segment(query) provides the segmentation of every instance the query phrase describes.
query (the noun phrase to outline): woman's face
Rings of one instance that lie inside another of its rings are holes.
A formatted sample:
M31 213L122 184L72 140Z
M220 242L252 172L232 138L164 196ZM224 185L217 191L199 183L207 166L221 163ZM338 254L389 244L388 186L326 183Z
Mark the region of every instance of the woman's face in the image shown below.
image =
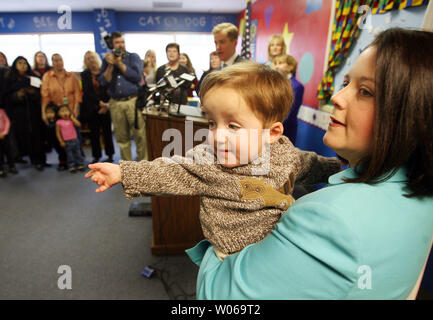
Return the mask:
M375 93L375 74L376 48L369 46L359 57L354 65L346 76L343 83L342 89L331 98L334 108L328 129L323 139L324 143L335 151L339 155L349 161L352 166L357 165L362 158L370 152L372 140L374 117L374 96L381 93Z
M179 60L179 53L177 49L178 48L173 47L169 47L166 52L167 56L167 58L169 61L170 62L175 62Z
M272 40L270 44L269 51L272 57L278 56L282 54L283 54L282 49L283 48L281 43L280 40L275 39L273 40Z
M90 68L92 67L97 66L98 61L97 61L96 57L92 54L88 53L87 55L86 53L85 59L86 65Z
M42 67L45 66L46 66L46 62L47 62L44 54L39 52L39 53L36 54L36 61L37 65Z
M212 69L216 69L217 68L221 65L221 61L218 56L219 55L211 55L210 58L210 65Z
M151 52L147 52L145 56L145 59L143 60L149 60L151 62L152 66L156 65L156 58L155 53Z
M188 61L187 57L185 55L181 54L179 58L179 63L185 66L187 65Z
M63 60L61 56L59 55L54 55L52 59L52 64L55 71L62 71L64 67L63 62Z
M2 55L4 54L0 54L0 66L5 66L6 64L6 58Z
M16 66L17 71L21 74L25 74L26 73L28 69L28 65L26 61L22 59L21 59L17 61Z

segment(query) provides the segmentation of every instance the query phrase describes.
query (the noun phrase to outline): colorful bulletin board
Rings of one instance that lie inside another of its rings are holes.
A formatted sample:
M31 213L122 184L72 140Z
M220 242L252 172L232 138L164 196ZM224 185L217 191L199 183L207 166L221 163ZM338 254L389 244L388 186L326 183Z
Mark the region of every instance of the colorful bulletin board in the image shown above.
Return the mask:
M332 1L328 0L257 0L252 5L252 12L251 21L257 20L257 32L255 44L254 60L258 62L265 62L268 60L267 53L267 48L269 37L273 34L283 34L288 48L288 53L293 56L298 62L298 67L296 78L302 82L305 88L303 104L314 107L318 107L319 102L316 96L317 87L320 82L323 75L325 55L326 55L328 33L332 6ZM238 17L243 18L243 12Z

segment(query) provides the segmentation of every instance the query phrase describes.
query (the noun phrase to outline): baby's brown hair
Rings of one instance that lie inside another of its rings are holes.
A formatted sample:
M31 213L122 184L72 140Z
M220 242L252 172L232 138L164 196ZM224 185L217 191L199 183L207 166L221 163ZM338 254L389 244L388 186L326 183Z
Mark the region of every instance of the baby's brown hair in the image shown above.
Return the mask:
M278 72L265 65L249 61L235 64L218 71L215 71L206 76L200 88L200 98L203 103L205 95L213 88L229 88L233 89L240 94L246 103L257 117L262 120L265 127L274 122L283 122L289 112L293 102L293 90L290 82Z

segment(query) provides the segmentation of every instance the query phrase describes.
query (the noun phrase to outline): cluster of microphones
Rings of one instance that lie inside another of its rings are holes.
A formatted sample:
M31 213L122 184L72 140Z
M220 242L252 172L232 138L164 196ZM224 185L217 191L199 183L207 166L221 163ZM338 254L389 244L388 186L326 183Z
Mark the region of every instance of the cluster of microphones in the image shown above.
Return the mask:
M186 83L191 84L195 77L195 76L188 73L184 73L177 77L175 77L171 74L171 70L168 65L165 69L165 73L163 77L157 82L155 86L150 87L148 93L149 93L146 100L149 102L159 95L160 97L160 105L164 105L163 104L166 99L170 101L170 97L175 90L181 86Z

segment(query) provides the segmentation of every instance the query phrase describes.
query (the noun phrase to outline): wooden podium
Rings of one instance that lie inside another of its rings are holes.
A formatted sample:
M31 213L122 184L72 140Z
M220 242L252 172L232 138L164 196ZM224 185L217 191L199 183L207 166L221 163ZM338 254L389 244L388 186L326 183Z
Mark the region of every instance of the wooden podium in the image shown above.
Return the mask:
M159 255L174 254L183 253L185 249L191 248L204 238L199 221L200 200L200 196L154 196L151 198L152 208L153 232L153 238L151 248L152 254ZM170 116L165 112L160 112L148 109L144 113L146 120L146 135L149 161L162 156L163 149L172 141L163 141L163 134L166 129L178 129L182 134L182 141L183 155L185 155L185 125L187 121L192 121L187 125L192 126L193 133L200 129L208 129L208 123L206 119L195 117L189 117L183 118ZM201 141L192 142L194 146L205 141ZM187 136L192 132L187 132Z

